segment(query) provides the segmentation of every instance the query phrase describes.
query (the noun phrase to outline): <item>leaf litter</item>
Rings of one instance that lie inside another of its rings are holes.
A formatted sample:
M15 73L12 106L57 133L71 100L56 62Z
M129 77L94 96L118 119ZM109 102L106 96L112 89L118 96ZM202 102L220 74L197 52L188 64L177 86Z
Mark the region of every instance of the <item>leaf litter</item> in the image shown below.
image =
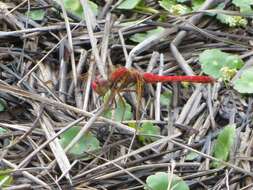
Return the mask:
M0 175L0 186L24 189L79 189L149 189L149 187L167 189L168 185L177 186L173 180L178 179L186 189L225 189L231 186L241 189L251 186L253 174L250 170L252 153L252 72L252 21L250 15L252 13L251 2L246 0L244 4L239 1L225 2L220 10L215 0L199 1L173 1L173 5L165 1L140 1L136 4L126 1L75 1L65 0L63 4L58 1L8 1L0 2L1 11L0 54L1 83L0 88L0 146L1 152ZM213 75L217 80L214 84L200 85L174 83L145 85L141 99L137 98L132 86L124 92L109 98L108 104L103 109L104 99L91 90L91 82L99 75L108 74L119 65L136 68L141 72L150 72L162 75L198 75L202 74ZM208 55L198 57L204 52L215 52L213 60L208 60ZM151 181L158 175L162 175L165 181ZM226 126L232 126L225 135ZM139 110L140 119L134 118ZM140 101L140 109L137 109L137 101ZM169 176L175 176L170 183ZM224 63L226 68L219 66ZM219 149L224 145L224 151ZM200 8L201 12L194 12ZM229 60L224 56L229 55Z

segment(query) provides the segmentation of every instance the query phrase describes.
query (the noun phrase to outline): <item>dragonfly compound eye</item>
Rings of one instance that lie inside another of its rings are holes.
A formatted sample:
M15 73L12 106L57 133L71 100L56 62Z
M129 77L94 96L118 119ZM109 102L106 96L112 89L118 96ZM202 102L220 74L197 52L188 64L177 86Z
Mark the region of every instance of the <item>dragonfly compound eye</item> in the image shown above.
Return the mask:
M109 89L109 82L107 80L101 79L97 79L93 81L91 85L93 90L98 94L103 96L103 95L107 94L106 93Z
M97 90L98 85L96 81L93 81L91 85L91 86L94 91L98 91Z

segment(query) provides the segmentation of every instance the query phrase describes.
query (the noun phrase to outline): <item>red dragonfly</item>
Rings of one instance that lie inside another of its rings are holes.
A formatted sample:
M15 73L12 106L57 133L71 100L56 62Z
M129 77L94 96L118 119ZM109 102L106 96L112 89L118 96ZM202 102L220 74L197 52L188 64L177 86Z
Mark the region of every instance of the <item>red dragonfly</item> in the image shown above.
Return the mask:
M126 90L129 86L137 84L136 85L136 91L138 100L137 101L138 103L139 104L141 97L142 90L145 83L146 84L150 83L152 84L160 82L180 82L203 83L211 83L215 82L215 79L209 76L163 76L150 73L143 73L135 69L129 69L125 67L120 67L111 73L108 79L106 80L98 76L92 83L92 89L98 94L102 96L104 96L110 89L113 94L118 94L121 92L126 91ZM137 111L139 107L139 105L137 105Z

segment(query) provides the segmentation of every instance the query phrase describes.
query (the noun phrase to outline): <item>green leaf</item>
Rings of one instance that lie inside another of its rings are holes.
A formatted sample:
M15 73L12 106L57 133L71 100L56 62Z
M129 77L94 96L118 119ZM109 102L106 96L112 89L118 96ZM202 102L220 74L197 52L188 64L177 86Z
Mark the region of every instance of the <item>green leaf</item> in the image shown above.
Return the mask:
M147 35L148 37L147 33L137 33L133 35L130 37L131 42L132 41L137 42L139 43L145 40L146 38Z
M81 4L79 0L64 0L64 3L65 9L74 14L77 16L80 16L78 17L83 18L83 9Z
M89 132L85 134L84 134L82 138L70 149L69 153L77 156L85 153L86 152L94 151L100 149L99 142L95 136L90 132ZM63 148L65 148L73 139L79 132L81 129L81 127L79 126L75 126L69 129L60 136L60 143ZM87 155L84 159L89 159L91 158Z
M218 13L216 18L222 23L229 25L229 27L246 27L248 23L246 19L245 19L240 16L234 16L222 14Z
M158 35L164 31L165 29L161 27L157 27L156 29L153 29L146 32L141 33L137 33L131 36L130 39L130 40L135 42L140 43L146 39L152 36L157 35Z
M236 132L236 128L235 124L230 124L232 125L227 125L220 133L218 136L216 141L214 145L213 152L213 156L218 159L223 161L227 161L228 159L229 153L232 146L234 142ZM213 161L212 164L213 167L217 168L221 166L221 163L216 161Z
M171 102L172 98L172 92L169 90L166 91L161 94L160 101L161 105L165 106L169 106Z
M249 69L243 71L241 76L237 79L234 82L234 90L235 88L238 92L243 93L253 93L253 67L252 67L248 68Z
M1 127L0 128L0 135L7 133L7 130Z
M185 160L187 161L191 161L196 159L199 155L199 154L195 152L191 152L189 153L188 153Z
M5 109L4 105L0 102L0 112L3 112Z
M206 0L192 0L192 8L194 11L199 10L201 6L202 6L205 1Z
M138 127L136 122L132 122L134 123L128 123L128 126L134 129L138 129L136 128Z
M114 111L114 119L115 121L119 121L119 122L123 120L130 120L134 117L133 116L131 109L131 105L129 105L124 99L123 101L119 99L116 104L116 107ZM111 109L107 109L104 114L104 115L106 118L110 118L111 120L112 116L112 111Z
M13 181L13 177L9 174L14 171L11 169L2 169L4 170L0 170L0 187L10 187L12 185L14 180Z
M116 8L121 9L131 10L134 9L142 0L125 0Z
M161 0L163 1L159 1L159 5L163 8L169 12L174 15L180 15L185 14L191 12L191 9L187 6L182 4L178 4L175 0Z
M80 1L81 0L64 0L64 3L65 9L79 17L82 18L84 17L83 13L83 9L81 4ZM96 15L98 14L98 8L97 4L93 3L95 2L89 1L88 2L88 3L91 9L95 16ZM59 0L55 0L55 1L59 3Z
M201 65L202 71L207 74L210 75L215 78L221 78L225 80L227 80L233 76L236 72L236 71L242 67L244 63L239 56L223 52L218 49L209 49L211 50L206 50L199 55L199 61Z
M168 11L170 11L170 10L172 6L177 4L175 0L161 0L163 1L158 1L159 5L164 9Z
M92 11L95 16L98 15L98 5L95 3L91 1L88 1L88 3Z
M253 13L253 9L250 7L253 5L253 1L251 0L232 0L232 3L236 6L240 8L240 12L244 14L251 14Z
M173 5L170 10L169 12L174 15L181 15L186 14L191 12L191 10L188 6L180 4L176 4L178 5Z
M6 110L7 108L7 103L4 99L0 98L0 112L2 112Z
M236 16L228 15L220 13L218 13L216 17L220 22L226 24L230 26L228 27L246 27L247 23L248 23L246 19L245 19L240 16ZM225 6L225 4L224 3L221 3L217 6L217 10L223 10Z
M141 13L143 13L150 14L148 13L153 14L157 14L161 13L157 10L153 8L143 5L138 5L135 7L135 11L136 10Z
M206 13L206 15L213 16L217 15L216 16L217 20L218 20L222 23L229 25L231 27L246 27L248 23L248 21L244 18L240 16L227 15L222 13L216 13L218 14L212 13ZM232 2L237 6L240 7L241 13L250 14L252 14L252 10L249 4L253 2L252 0L242 0L244 1L238 0L232 0L236 2ZM204 0L192 0L192 10L195 11L199 9L203 4L206 1ZM225 6L225 4L220 2L216 8L218 10L224 10Z
M26 12L26 16L28 14L28 17L32 19L33 20L39 21L43 20L43 19L45 15L45 11L41 9L37 10L33 10L28 13L28 12Z
M140 129L139 130L138 140L143 143L145 143L143 144L149 143L153 141L155 141L159 138L150 136L147 135L160 135L160 128L157 126L152 124L152 123L147 122L142 124Z
M189 190L189 188L188 186L181 178L174 174L173 175L169 173L162 172L158 172L154 174L156 175L151 175L147 177L146 182L146 183L148 187L145 187L146 190L150 188L150 189L155 190L167 190L169 182L170 179L171 181L170 189L177 190Z
M123 101L119 101L115 110L115 120L117 121L121 121L123 117L123 120L129 120L133 118L133 115L131 109L131 105L124 101L122 102Z

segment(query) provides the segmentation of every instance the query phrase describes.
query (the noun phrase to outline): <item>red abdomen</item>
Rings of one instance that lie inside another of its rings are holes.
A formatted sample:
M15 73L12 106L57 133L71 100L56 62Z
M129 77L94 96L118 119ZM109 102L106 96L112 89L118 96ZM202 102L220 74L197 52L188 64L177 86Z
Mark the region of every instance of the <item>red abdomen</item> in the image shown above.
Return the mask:
M157 75L150 73L144 73L143 76L144 81L148 83L166 82L184 82L201 83L211 83L215 82L215 79L211 77L207 76L163 76Z

